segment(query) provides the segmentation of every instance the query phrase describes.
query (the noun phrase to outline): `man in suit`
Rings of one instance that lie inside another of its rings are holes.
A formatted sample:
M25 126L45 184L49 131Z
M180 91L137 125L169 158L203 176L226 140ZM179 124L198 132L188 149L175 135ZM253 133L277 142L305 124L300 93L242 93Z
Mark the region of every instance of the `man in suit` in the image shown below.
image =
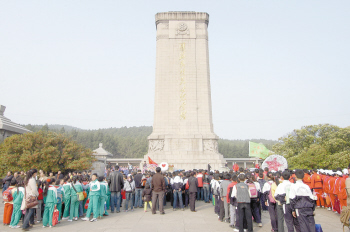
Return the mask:
M196 212L195 208L195 204L196 196L198 185L198 181L196 177L194 172L192 172L191 175L188 180L189 186L189 197L190 209L192 212Z

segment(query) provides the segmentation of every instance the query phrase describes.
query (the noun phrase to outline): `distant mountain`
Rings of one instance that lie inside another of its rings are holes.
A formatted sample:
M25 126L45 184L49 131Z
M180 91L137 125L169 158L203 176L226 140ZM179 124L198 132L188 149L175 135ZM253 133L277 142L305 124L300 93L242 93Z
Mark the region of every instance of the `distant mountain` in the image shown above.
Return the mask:
M148 152L148 142L147 138L152 132L152 127L150 126L133 127L109 128L93 130L86 130L71 126L55 124L51 125L29 125L23 125L28 129L34 132L41 130L49 130L58 133L63 133L71 137L78 142L93 150L98 148L99 143L103 143L103 148L112 153L114 157L125 158L141 158ZM219 152L227 158L239 158L248 157L249 141L260 143L264 144L269 150L278 141L261 139L241 140L233 140L219 139L218 145L219 147Z

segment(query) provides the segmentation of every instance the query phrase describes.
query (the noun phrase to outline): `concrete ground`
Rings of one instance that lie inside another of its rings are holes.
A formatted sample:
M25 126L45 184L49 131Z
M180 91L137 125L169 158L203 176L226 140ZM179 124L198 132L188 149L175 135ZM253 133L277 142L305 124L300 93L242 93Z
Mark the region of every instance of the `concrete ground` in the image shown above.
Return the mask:
M201 202L196 202L196 208L197 212L192 212L188 209L184 211L173 211L168 201L165 210L166 215L160 215L158 211L156 215L152 215L151 211L146 212L142 209L138 208L131 212L127 212L115 213L96 222L88 222L80 220L71 222L64 221L52 228L42 228L42 223L34 225L31 231L64 231L69 232L73 231L90 232L110 232L114 231L131 232L157 232L155 231L164 232L180 232L184 231L189 232L215 232L234 231L229 227L229 223L219 222L214 212L213 205ZM339 215L324 209L316 209L316 214L315 219L317 224L321 224L324 232L341 232L343 229L339 219ZM271 227L268 212L264 212L262 216L263 227L259 228L254 222L254 231L259 232L271 232ZM0 232L19 231L23 231L20 229L12 229L0 223ZM0 203L0 219L2 223L3 216L4 204ZM20 221L19 225L23 224ZM349 229L344 230L349 232Z

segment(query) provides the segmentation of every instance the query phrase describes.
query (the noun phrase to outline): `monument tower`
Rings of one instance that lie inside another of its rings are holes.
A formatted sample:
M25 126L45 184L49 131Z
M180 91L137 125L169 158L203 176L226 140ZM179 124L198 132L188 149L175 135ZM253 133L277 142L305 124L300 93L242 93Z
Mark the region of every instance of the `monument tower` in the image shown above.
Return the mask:
M225 162L222 155L218 153L218 137L213 130L209 63L208 40L208 32L209 14L200 12L158 12L155 17L157 34L156 57L155 102L153 133L148 137L149 143L148 154L144 157L147 161L148 156L157 163L166 162L178 169L206 169L209 162L214 170L222 167Z

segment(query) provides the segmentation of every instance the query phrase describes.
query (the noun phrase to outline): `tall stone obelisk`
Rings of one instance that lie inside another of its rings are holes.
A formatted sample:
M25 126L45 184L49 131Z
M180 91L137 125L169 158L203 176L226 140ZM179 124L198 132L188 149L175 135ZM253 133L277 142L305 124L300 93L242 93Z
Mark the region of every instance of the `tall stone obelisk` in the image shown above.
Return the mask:
M148 154L144 156L145 161L149 158L158 163L166 162L178 169L206 169L209 162L214 170L222 167L225 162L222 155L218 153L218 137L213 130L210 79L208 43L208 29L209 14L200 12L163 12L155 15L157 34L156 60L155 103L153 133L148 137L149 143Z

